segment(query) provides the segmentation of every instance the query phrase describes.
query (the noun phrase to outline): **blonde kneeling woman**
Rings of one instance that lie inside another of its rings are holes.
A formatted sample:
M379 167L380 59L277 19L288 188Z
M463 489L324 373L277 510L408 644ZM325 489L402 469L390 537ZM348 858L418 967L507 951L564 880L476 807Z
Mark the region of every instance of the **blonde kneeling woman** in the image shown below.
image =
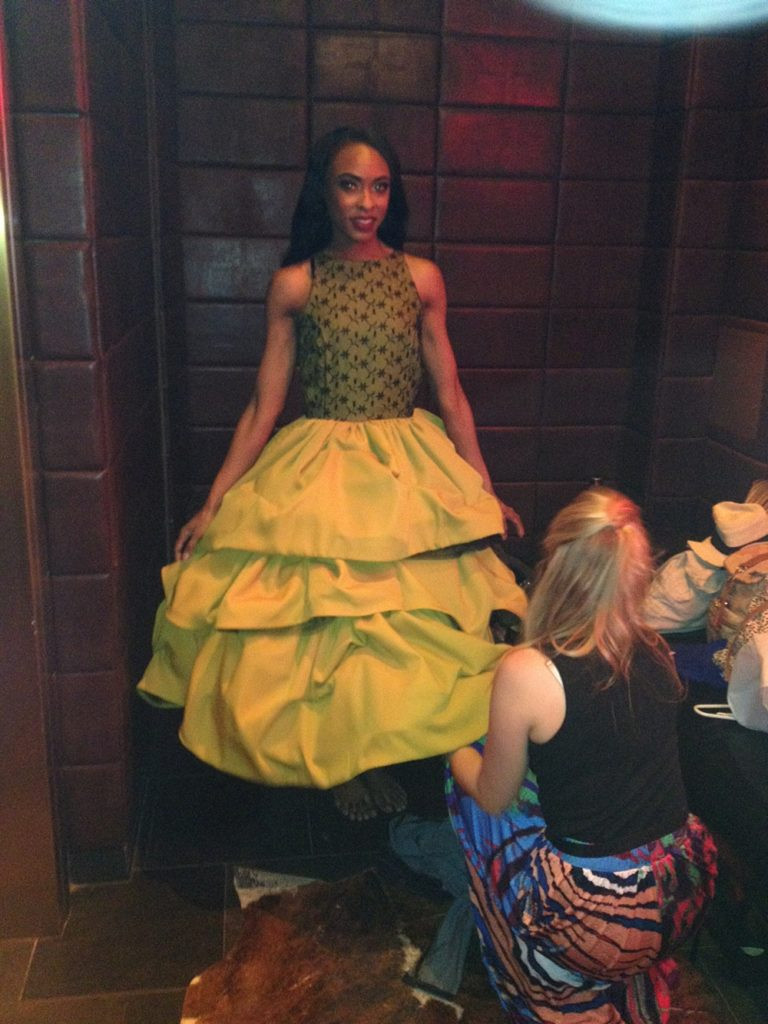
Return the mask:
M449 811L469 867L472 899L488 972L511 1022L659 1024L669 1018L670 953L695 931L713 891L717 860L713 841L701 823L688 813L678 759L676 716L681 687L664 640L642 623L641 610L651 571L650 547L638 507L623 494L596 487L581 494L555 517L548 531L526 622L526 644L509 652L495 671L487 739L451 755L448 790Z

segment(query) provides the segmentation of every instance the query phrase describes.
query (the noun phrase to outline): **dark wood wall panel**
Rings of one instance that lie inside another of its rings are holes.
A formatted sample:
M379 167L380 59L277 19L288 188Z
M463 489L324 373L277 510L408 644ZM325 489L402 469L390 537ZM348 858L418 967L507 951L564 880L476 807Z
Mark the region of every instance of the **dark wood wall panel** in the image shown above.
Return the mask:
M152 216L153 188L149 165L153 148L147 101L146 28L164 9L157 3L145 24L145 3L98 0L27 1L7 6L20 211L20 247L27 279L23 324L36 439L45 549L44 583L52 613L47 663L56 790L71 881L88 880L86 866L100 865L109 877L129 872L133 827L131 706L136 663L145 659L151 625L145 593L157 590L157 572L165 556L158 383L158 338Z
M178 102L188 339L187 422L204 454L194 455L188 502L200 500L248 389L249 376L263 346L263 298L269 275L279 262L308 146L317 135L340 123L375 126L389 134L401 153L412 214L410 238L413 250L436 259L447 279L450 330L485 452L499 487L515 496L534 532L545 526L555 495L573 493L595 476L611 480L660 511L661 526L682 529L696 513L691 495L706 452L708 391L727 288L744 315L759 315L765 277L759 255L729 249L739 138L757 168L761 161L756 110L745 110L746 135L734 115L749 81L757 94L762 74L753 70L751 39L648 40L571 25L519 4L449 0L412 4L309 1L304 16L299 5L177 3ZM740 190L741 234L755 233L766 200L757 183ZM276 62L272 45L281 40L285 59Z
M768 36L764 33L743 37L711 37L697 40L690 53L685 128L678 166L678 204L672 223L673 258L670 265L668 298L661 333L662 343L656 392L656 426L649 460L648 509L655 522L673 526L672 535L678 537L707 533L710 503L724 499L743 500L753 479L768 477L768 427L766 423L766 351L768 347L768 260L764 196L768 174L766 135L768 112ZM749 392L753 430L740 429Z
M464 383L476 413L482 447L501 495L518 506L534 538L560 506L595 476L616 484L642 500L656 535L675 543L699 530L710 501L743 495L753 477L768 475L768 409L763 391L749 426L714 397L735 338L748 336L757 374L768 335L768 41L765 35L641 41L574 25L504 0L146 0L27 0L8 6L28 342L53 623L50 674L59 787L71 865L96 849L126 851L131 835L130 691L144 660L165 537L207 489L252 386L263 346L265 288L285 249L291 212L311 140L338 123L369 125L385 131L398 146L413 212L410 247L437 260L447 278L450 327ZM167 376L172 407L169 422L159 399ZM294 388L282 421L300 411Z

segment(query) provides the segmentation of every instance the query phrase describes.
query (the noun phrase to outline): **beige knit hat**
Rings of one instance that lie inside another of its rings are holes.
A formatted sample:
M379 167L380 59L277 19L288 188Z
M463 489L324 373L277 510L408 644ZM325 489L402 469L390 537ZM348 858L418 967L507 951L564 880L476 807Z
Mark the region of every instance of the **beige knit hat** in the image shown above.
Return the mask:
M727 556L745 545L768 538L768 510L758 503L742 503L726 501L713 505L712 512L716 533L702 541L689 541L688 546L697 556L707 563L714 566L723 566Z

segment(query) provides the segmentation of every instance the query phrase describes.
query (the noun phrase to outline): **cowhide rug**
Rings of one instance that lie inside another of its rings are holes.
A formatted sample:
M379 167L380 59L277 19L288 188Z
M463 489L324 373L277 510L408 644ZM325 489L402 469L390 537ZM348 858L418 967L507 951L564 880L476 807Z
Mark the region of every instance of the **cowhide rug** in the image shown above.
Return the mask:
M245 907L243 926L238 941L226 956L192 981L186 993L181 1024L424 1024L504 1024L504 1017L478 958L469 956L462 986L452 1005L417 992L402 981L404 973L413 969L435 933L445 908L399 884L383 884L374 870L333 883L312 882L290 892L268 895ZM719 1024L721 1015L697 972L683 961L670 1024Z

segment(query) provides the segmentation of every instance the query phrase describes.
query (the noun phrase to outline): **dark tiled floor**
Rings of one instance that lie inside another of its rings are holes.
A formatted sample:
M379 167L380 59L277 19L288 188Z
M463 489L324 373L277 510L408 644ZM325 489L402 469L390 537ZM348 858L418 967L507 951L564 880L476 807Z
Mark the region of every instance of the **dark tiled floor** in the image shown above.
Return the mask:
M157 712L151 721L155 734L143 757L140 832L133 875L125 882L78 888L72 893L69 917L60 937L0 942L0 1024L178 1024L186 985L194 976L221 957L237 937L240 916L232 881L233 868L240 863L327 880L346 876L371 866L392 870L384 819L364 824L349 824L336 813L329 794L299 790L267 791L211 771L188 755L176 742L173 714ZM697 961L721 1009L722 1024L766 1024L768 1020L768 985L739 984L714 942L705 933ZM442 807L439 763L403 766L399 773L414 812L437 817Z

